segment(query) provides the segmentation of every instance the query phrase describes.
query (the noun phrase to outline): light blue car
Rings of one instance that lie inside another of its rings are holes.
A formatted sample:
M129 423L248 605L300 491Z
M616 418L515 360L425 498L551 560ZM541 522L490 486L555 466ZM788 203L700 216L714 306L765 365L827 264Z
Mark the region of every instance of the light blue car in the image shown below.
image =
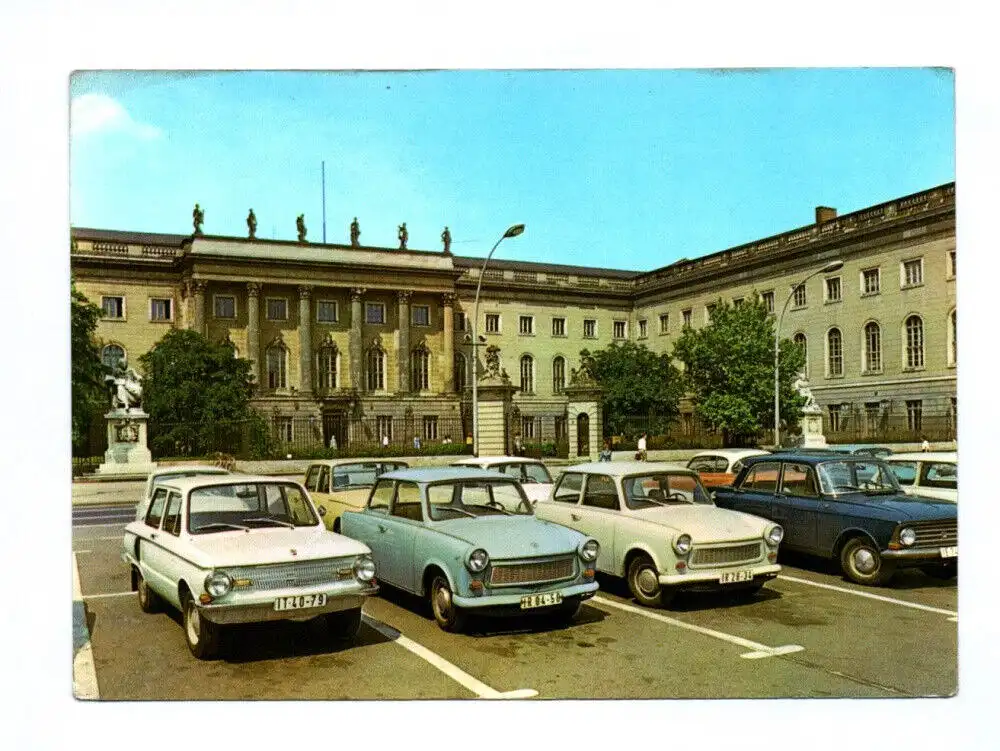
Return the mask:
M597 541L572 529L536 518L531 505L514 477L482 469L449 467L400 470L380 475L363 510L343 512L340 533L369 545L376 563L379 581L429 599L435 619L444 631L461 631L469 612L486 615L547 614L566 621L574 617L582 601L592 596L598 588L594 566L599 550Z

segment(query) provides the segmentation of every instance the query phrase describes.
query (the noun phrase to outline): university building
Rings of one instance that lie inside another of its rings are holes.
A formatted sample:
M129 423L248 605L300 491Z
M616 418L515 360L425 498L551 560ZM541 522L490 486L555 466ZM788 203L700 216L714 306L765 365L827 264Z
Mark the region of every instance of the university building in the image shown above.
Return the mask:
M492 259L483 276L478 327L487 344L480 347L480 373L486 345L498 345L502 365L519 391L513 396L515 428L527 440L566 436L566 387L581 350L631 340L668 353L685 326L704 327L719 300L737 304L758 292L776 315L782 314L781 335L798 341L807 353L807 375L829 435L883 425L890 419L917 433L931 420L955 425L957 392L955 184L951 183L844 215L818 206L810 223L783 233L644 272ZM468 408L472 350L470 321L482 260L444 252L203 235L160 234L119 230L71 228L71 271L79 290L104 311L97 330L106 363L125 357L133 364L172 327L195 329L215 341L230 341L239 356L250 360L258 385L255 405L274 422L278 434L288 441L304 417L322 429L322 440L348 441L347 421L360 416L378 421L376 432L396 440L404 424L427 440L442 440L442 425L471 429ZM844 263L838 271L802 280L837 259ZM682 425L692 424L690 405L683 407Z

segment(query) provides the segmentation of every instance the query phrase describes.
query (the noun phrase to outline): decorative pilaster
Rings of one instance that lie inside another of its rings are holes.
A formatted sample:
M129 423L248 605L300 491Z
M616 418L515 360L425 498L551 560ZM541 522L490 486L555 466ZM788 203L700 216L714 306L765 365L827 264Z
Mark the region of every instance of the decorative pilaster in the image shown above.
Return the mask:
M351 325L349 337L349 360L350 386L360 392L364 390L362 359L362 326L363 320L362 301L366 288L352 288L350 292L351 302Z
M247 358L251 365L251 372L258 387L260 386L260 330L259 297L262 285L258 282L247 282Z
M300 391L307 395L312 393L312 377L311 300L312 286L302 285L298 287L299 297L299 347Z
M442 351L444 392L448 394L453 393L455 388L454 381L454 310L455 294L445 292L442 296L443 316L443 351Z
M206 326L205 303L206 291L207 283L203 280L196 280L191 281L191 286L194 302L194 330L203 335L206 335Z
M408 291L397 291L399 326L398 357L398 382L397 393L406 393L410 391L410 351L409 336L410 332L409 305L412 292Z

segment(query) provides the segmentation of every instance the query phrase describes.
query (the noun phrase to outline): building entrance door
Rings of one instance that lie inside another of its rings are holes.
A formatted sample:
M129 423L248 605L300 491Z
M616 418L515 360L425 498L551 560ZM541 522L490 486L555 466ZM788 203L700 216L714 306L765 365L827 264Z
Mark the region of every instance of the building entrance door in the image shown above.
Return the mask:
M324 445L329 448L334 448L343 449L347 447L348 439L348 419L345 412L337 410L324 412L322 417L323 427L323 435Z

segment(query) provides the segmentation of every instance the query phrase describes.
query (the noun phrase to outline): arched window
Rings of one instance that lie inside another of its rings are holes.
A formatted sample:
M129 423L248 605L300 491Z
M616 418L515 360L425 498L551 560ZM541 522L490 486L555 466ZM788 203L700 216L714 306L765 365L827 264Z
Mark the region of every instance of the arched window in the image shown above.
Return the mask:
M565 388L565 358L558 356L553 361L553 394L561 394Z
M905 360L907 368L920 368L924 367L924 341L922 320L918 315L914 315L907 318L905 322Z
M827 350L828 376L843 376L843 360L842 337L841 333L838 328L833 328L828 332L827 339Z
M368 352L366 358L366 382L368 391L380 391L385 389L385 352L379 347L373 347Z
M413 391L424 391L429 389L430 354L425 345L420 345L411 352L411 386Z
M336 345L331 343L322 345L318 351L318 385L320 389L332 390L337 388L338 364L339 353Z
M868 322L864 328L864 366L865 372L879 372L882 370L881 347L881 335L879 325L875 322Z
M457 353L454 357L454 382L456 390L461 391L469 385L468 380L467 362L463 354Z
M124 348L116 344L109 344L103 348L101 357L103 365L109 369L114 369L118 362L126 359L126 354Z
M801 351L803 355L803 370L807 378L809 374L808 359L808 353L807 338L803 333L799 332L793 338L793 342Z
M949 316L948 339L949 337L948 360L948 364L952 366L957 365L957 309L951 312Z
M526 354L521 357L520 362L520 385L522 393L534 393L534 364L532 356Z
M282 342L271 344L267 349L266 354L266 360L268 384L268 389L282 389L287 388L287 349Z

